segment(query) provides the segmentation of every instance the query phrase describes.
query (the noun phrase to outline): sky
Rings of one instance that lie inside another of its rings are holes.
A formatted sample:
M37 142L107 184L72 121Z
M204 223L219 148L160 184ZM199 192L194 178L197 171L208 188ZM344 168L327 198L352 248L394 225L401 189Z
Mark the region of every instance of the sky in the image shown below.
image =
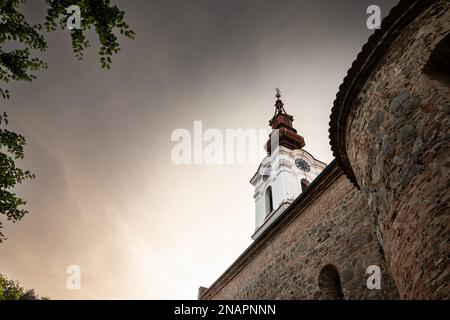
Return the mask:
M185 129L193 133L194 121L201 121L204 129L266 129L274 111L275 87L280 87L286 111L294 116L294 126L305 139L305 149L328 164L332 159L328 136L328 123L334 98L347 71L372 32L366 26L367 6L377 4L384 18L397 1L351 0L225 0L112 1L126 12L125 19L136 34L136 40L120 38L121 52L114 57L111 70L101 70L95 38L83 61L75 60L67 29L47 34L48 50L43 56L50 68L37 73L37 79L30 83L14 83L8 86L12 96L9 101L0 101L0 106L9 113L10 128L26 136L25 158L20 165L36 173L35 180L23 182L15 191L27 200L28 214L19 223L4 222L3 232L9 239L0 245L0 273L51 299L196 299L198 287L211 285L250 244L255 225L253 191L249 181L258 167L258 163L232 164L175 164L170 154L176 143L170 139L176 129ZM41 1L30 1L22 8L32 22L42 22L45 11ZM72 265L80 266L81 287L72 290L67 287L67 268Z

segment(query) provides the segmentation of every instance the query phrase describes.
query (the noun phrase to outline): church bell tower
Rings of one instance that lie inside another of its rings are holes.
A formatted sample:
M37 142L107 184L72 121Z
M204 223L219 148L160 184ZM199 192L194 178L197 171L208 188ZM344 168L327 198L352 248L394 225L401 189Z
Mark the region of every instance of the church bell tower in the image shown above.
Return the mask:
M251 239L255 239L266 230L269 225L278 218L289 205L301 194L306 191L309 185L320 173L326 167L325 163L315 159L310 153L303 149L305 145L304 139L293 126L293 116L288 114L285 109L281 97L280 90L277 88L275 107L275 113L268 123L272 127L272 131L266 144L267 155L262 161L257 171L249 182L255 187L254 197L255 201L255 232Z

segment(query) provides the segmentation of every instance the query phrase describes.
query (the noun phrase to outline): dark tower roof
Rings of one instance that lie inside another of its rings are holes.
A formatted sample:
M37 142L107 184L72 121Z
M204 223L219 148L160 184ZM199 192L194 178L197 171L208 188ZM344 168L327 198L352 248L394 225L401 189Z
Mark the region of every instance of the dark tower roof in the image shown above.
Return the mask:
M281 97L280 91L277 87L277 90L275 106L275 113L271 120L269 120L269 124L273 130L278 129L279 141L279 145L293 150L296 149L302 149L305 145L304 138L298 134L297 135L297 130L293 127L292 123L294 119L293 116L288 114L285 109ZM266 145L266 150L270 156L271 150L271 146L272 136L274 133L273 131L270 135Z

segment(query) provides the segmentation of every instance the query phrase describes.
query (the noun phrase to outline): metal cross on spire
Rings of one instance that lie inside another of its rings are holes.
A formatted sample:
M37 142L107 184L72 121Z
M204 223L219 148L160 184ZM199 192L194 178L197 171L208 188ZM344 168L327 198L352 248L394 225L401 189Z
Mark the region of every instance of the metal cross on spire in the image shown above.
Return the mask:
M276 97L277 99L275 105L276 109L275 111L275 115L285 113L283 114L287 114L287 112L285 111L283 102L280 100L281 96L281 92L279 88L277 87L275 88L276 92Z
M279 99L281 96L281 92L279 88L277 86L275 89L277 94L276 95L277 98Z

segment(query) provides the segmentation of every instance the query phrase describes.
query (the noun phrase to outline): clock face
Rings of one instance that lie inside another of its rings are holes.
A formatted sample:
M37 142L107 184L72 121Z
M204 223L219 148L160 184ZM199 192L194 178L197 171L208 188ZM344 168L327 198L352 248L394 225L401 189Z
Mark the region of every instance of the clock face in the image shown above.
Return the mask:
M310 165L304 160L299 158L295 160L295 163L297 167L306 172L309 172L311 169Z

